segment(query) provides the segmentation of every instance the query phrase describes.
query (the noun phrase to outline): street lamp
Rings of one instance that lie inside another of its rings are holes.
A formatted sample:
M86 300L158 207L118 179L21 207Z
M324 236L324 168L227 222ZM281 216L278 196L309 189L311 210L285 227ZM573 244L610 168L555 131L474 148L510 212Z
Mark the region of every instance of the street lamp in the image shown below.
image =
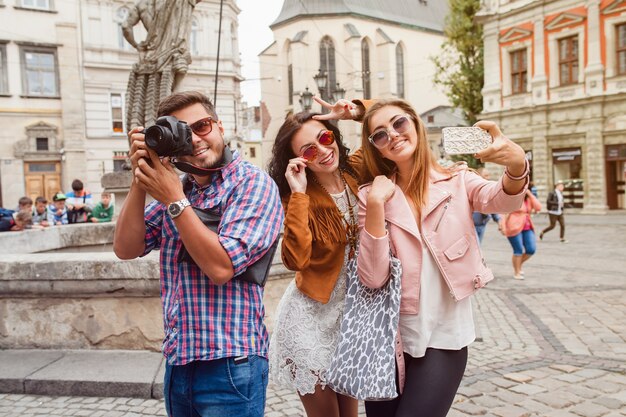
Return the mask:
M306 111L307 111L311 110L312 106L312 101L313 95L314 94L309 91L308 87L306 87L304 92L301 92L299 101L302 108Z
M314 79L319 91L322 96L324 96L323 92L326 90L327 80L328 82L327 72L323 71L319 69L317 74L313 76Z
M344 98L345 96L346 90L343 88L341 88L339 83L337 83L336 86L335 90L333 90L333 99L335 102Z

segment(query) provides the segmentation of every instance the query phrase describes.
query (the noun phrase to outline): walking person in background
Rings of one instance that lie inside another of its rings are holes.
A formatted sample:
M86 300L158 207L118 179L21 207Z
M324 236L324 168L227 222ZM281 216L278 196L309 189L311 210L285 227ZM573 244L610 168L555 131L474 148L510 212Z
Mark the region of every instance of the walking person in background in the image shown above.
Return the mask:
M367 110L363 120L362 143L365 174L363 179L372 183L359 189L360 250L358 260L359 279L369 288L381 288L387 281L390 274L390 249L395 248L395 255L402 263L399 339L395 347L400 396L392 400L364 402L368 417L401 417L416 416L443 417L447 415L464 373L468 354L467 346L476 338L470 296L494 277L484 263L471 219L472 211L505 213L516 209L521 205L529 171L523 148L505 137L493 122L480 121L477 126L487 130L493 138L492 146L474 155L484 162L492 162L506 167L503 176L497 181L488 181L468 169L465 163L443 168L435 160L429 147L424 124L408 102L401 100L378 101Z
M540 240L543 240L544 235L555 227L557 220L560 227L560 242L565 243L569 242L565 238L564 206L564 199L563 195L564 185L560 180L555 186L553 191L549 193L547 200L547 208L549 216L550 225L541 232L539 236Z
M537 198L528 189L525 195L524 202L521 208L505 216L504 225L504 233L507 237L513 249L512 261L514 272L514 279L520 280L524 280L524 273L522 269L523 264L536 252L536 238L534 225L532 221L531 214L541 211L541 205Z
M358 236L357 201L357 181L360 164L360 153L348 157L348 148L344 145L338 128L329 122L330 119L357 119L363 115L364 109L362 103L340 100L332 106L316 96L315 100L331 111L324 115L304 112L288 116L277 134L268 171L278 185L285 210L284 234L282 244L282 260L287 268L296 272L296 277L288 286L278 306L275 327L270 345L270 378L276 385L297 391L308 417L357 417L358 405L357 400L336 393L327 387L326 373L336 348L344 305L346 286L345 264L349 258L355 256Z
M491 219L498 224L498 230L501 231L503 226L503 222L501 217L498 213L489 214L485 214L475 211L472 215L473 220L479 242L482 243L483 238L486 227L490 219ZM486 180L490 180L490 174L486 167L481 167L477 169L477 173Z

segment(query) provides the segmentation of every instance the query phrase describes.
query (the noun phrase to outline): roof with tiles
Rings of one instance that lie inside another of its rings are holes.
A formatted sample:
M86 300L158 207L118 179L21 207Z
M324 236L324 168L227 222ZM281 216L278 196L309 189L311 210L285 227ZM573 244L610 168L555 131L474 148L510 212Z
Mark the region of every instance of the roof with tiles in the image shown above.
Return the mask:
M448 11L448 2L439 0L285 0L281 11L277 19L272 23L271 27L277 26L301 18L334 15L349 15L382 21L437 32L443 32L444 21Z

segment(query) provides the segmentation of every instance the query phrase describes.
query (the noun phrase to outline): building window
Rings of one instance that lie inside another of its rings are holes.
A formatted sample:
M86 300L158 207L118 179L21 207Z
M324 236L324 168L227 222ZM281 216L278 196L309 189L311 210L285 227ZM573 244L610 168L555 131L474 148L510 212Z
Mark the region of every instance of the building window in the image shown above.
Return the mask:
M366 100L371 98L370 66L369 45L366 39L363 39L361 44L362 60L362 80L363 96Z
M522 49L510 53L511 67L511 79L512 93L515 94L523 93L527 92L527 49Z
M578 83L579 58L578 47L578 35L558 40L559 52L559 63L560 85L565 85Z
M326 73L328 78L326 85L326 91L322 92L324 93L322 98L325 100L332 100L332 90L336 85L335 49L332 40L328 37L324 37L320 44L320 69L322 73Z
M6 57L6 44L0 44L0 94L4 94L8 93L8 69Z
M196 19L193 19L191 24L190 41L189 43L190 47L190 53L193 55L197 55L199 54L198 45L198 38L199 26Z
M49 0L22 0L21 3L22 3L22 7L27 8L46 10L51 10L52 8L51 1Z
M256 158L256 148L254 147L250 147L250 157L252 158Z
M430 123L434 123L435 118L434 115L428 115L427 118L427 122Z
M294 95L293 86L293 65L289 64L287 69L288 73L287 75L288 79L288 89L289 105L293 105L293 93Z
M116 172L125 170L124 169L125 164L127 157L127 153L123 151L114 151L113 154L113 170Z
M404 72L404 58L402 46L399 43L396 47L396 67L397 89L397 96L400 98L404 98L405 92L404 87L405 89Z
M48 48L30 47L23 47L21 50L23 73L23 88L26 95L34 96L53 97L59 95L58 82L58 70L56 54L56 50Z
M617 73L621 75L626 73L626 23L616 26L616 35L617 43L616 47L617 55Z
M39 151L48 151L49 149L49 145L48 138L46 137L37 137L36 140L36 150Z
M111 93L111 111L112 131L115 133L124 133L123 116L123 106L122 95L118 93Z

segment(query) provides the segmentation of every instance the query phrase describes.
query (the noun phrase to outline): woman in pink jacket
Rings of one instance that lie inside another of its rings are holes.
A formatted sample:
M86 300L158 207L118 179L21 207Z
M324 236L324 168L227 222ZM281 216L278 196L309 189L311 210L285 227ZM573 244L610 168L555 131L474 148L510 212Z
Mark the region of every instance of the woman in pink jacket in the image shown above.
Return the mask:
M521 147L504 137L493 122L480 122L476 125L488 131L493 138L493 145L475 155L484 162L492 162L505 166L505 174L497 181L487 181L462 164L446 169L437 164L430 151L424 126L412 107L403 100L379 101L368 109L363 120L362 144L366 172L364 180L373 182L361 188L359 195L360 248L358 268L361 281L369 287L378 288L384 285L389 275L389 251L392 247L403 266L399 331L399 341L396 345L396 360L398 365L399 397L388 401L366 402L367 416L415 416L444 417L448 412L465 370L467 359L467 346L476 338L469 296L494 278L482 257L472 219L472 212L503 213L515 210L521 206L528 179L528 163Z
M505 216L503 233L508 239L513 249L512 263L514 270L514 279L520 280L524 279L522 265L535 253L536 247L536 236L531 216L533 213L541 210L541 205L537 198L527 189L525 196L523 205L520 209L510 213Z

